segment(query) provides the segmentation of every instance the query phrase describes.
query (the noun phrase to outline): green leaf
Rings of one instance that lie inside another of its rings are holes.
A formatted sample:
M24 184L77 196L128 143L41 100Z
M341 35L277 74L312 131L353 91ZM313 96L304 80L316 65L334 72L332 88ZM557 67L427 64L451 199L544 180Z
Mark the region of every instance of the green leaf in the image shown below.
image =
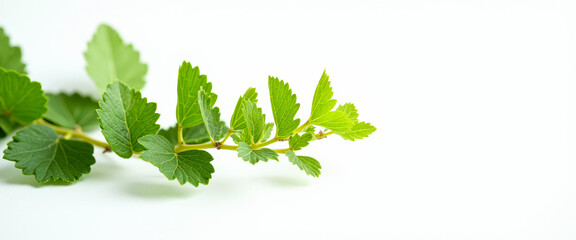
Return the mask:
M297 98L295 94L292 94L292 90L290 89L289 84L276 78L269 76L269 82L270 99L274 118L276 126L276 137L279 139L286 139L290 137L292 133L300 124L300 119L294 119L295 116L301 104L296 103Z
M120 156L124 158L128 158L132 156L133 152L140 152L144 149L142 145L138 143L138 139L149 134L156 134L160 127L156 122L160 115L156 113L156 103L152 102L148 103L146 98L142 98L141 93L119 82L115 82L109 85L103 96L103 101L100 102L100 107L97 111L99 117L102 133L113 151Z
M22 122L27 123L31 122L42 117L47 110L46 105L47 100L41 88L41 84L37 82L31 82L28 77L11 70L9 71L0 68L0 118L4 118L4 121L11 119Z
M286 154L287 158L288 156L289 161L298 166L301 170L305 171L307 175L310 175L314 177L318 177L321 173L320 169L322 168L319 162L313 158L312 157L304 156L298 156L293 152L295 151L290 151L286 152Z
M82 96L76 93L71 95L61 93L59 94L47 94L48 100L48 111L45 115L44 118L60 126L71 129L75 129L76 126L81 127L85 131L90 131L97 127L99 122L96 110L98 107L98 103L90 98L91 97Z
M26 65L22 61L22 55L20 47L10 45L10 41L9 36L5 33L3 28L0 27L0 67L9 70L13 70L22 74L26 74L27 73L25 69Z
M324 72L319 82L314 95L311 114L309 122L314 125L325 127L338 133L347 131L351 129L354 123L347 117L347 114L341 111L332 111L337 101L332 98L333 94L328 75Z
M216 94L211 93L212 84L207 81L206 75L200 75L200 71L198 67L194 67L188 62L184 61L179 69L178 80L178 96L177 111L176 111L178 123L185 128L195 126L202 123L203 121L202 115L198 99L200 89L202 89L210 95L213 100L210 106L210 108L214 106L217 98Z
M5 117L0 117L0 139L1 139L5 137L12 132L17 128L20 127L20 124L16 123L13 119Z
M247 161L253 164L255 164L260 161L266 162L270 159L278 161L278 153L272 150L267 148L263 148L255 150L251 149L249 144L242 142L241 141L238 145L238 157L240 157L245 161Z
M208 152L200 150L190 150L177 153L174 150L174 145L163 136L155 135L148 135L139 140L142 145L147 149L140 154L140 158L151 163L155 166L159 168L160 172L166 176L170 180L177 179L180 184L189 183L197 187L201 183L206 185L214 172L214 169L210 162L214 159Z
M91 41L87 45L87 49L84 53L86 63L86 70L88 74L96 84L101 93L105 91L108 84L116 81L120 81L134 89L140 90L145 84L145 76L147 72L147 65L141 62L139 52L135 50L132 44L125 44L116 31L111 27L102 23L98 28Z
M209 142L210 138L204 124L200 124L190 128L183 128L183 139L186 144L197 144ZM178 129L177 125L174 126L167 129L161 129L157 134L165 137L174 145L178 144ZM224 137L228 130L228 128L223 124L222 128L224 129L223 133L220 138Z
M249 140L248 143L256 143L260 142L263 137L265 128L265 114L262 113L262 109L257 107L256 103L249 101L244 101L242 110L245 118L246 123L246 127L243 131L243 135Z
M35 175L37 181L43 183L51 180L62 180L68 182L73 182L79 179L82 175L90 172L91 167L95 162L93 155L93 146L85 142L61 139L55 131L47 126L39 125L30 125L17 133L14 137L12 142L8 143L8 147L4 152L4 158L8 160L16 162L15 167L23 170L23 175Z
M233 130L241 130L246 128L246 124L244 115L242 109L243 103L246 99L254 103L257 103L257 98L258 94L255 89L256 88L249 88L245 93L245 94L238 99L233 115L232 115L230 128Z
M313 135L309 133L306 133L301 136L296 134L296 135L291 136L289 140L289 145L291 149L295 151L300 150L305 147L308 146L313 137Z
M311 135L312 136L312 140L316 140L315 127L316 126L311 125L307 127L303 130L303 132Z
M376 127L373 126L369 123L363 122L359 122L354 125L351 130L347 131L343 133L337 133L344 139L353 141L356 139L361 139L367 137L375 131L376 131Z
M225 123L220 120L220 113L218 107L213 107L216 100L215 95L205 91L206 90L202 89L198 93L198 101L203 120L209 135L213 142L216 142L221 139L223 134L226 132L224 127Z
M359 115L356 108L355 108L354 104L350 103L346 103L346 104L338 106L336 111L340 111L345 113L348 119L350 119L353 123L357 123L358 121L358 117Z
M263 135L261 140L260 141L260 142L264 142L268 140L270 138L274 125L274 123L266 123L264 127Z

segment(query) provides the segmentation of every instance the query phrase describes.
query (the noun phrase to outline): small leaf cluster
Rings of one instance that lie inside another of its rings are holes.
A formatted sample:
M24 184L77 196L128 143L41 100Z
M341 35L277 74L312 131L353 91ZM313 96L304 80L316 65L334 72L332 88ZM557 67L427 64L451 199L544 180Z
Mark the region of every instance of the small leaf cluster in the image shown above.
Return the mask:
M351 141L367 137L377 129L369 123L359 121L356 107L350 102L338 106L326 71L322 74L315 90L309 117L306 122L296 117L301 106L288 83L276 77L269 76L268 84L272 115L267 118L258 104L258 92L253 88L249 88L238 99L228 124L224 121L217 103L218 97L206 75L201 74L199 67L184 60L178 71L176 124L163 130L157 122L160 117L155 103L142 96L140 90L144 87L147 65L140 60L139 52L130 44L125 43L114 29L107 25L100 25L88 44L84 55L86 62L86 71L102 95L99 101L79 94L45 93L40 83L29 80L20 47L12 46L4 30L0 27L0 138L13 135L4 152L4 159L15 162L15 167L21 169L24 175L34 175L38 182L58 181L73 182L88 174L96 160L93 155L95 146L103 148L105 152L113 152L121 158L130 158L135 155L156 167L168 179L193 185L208 184L215 170L212 164L213 157L206 149L230 150L236 151L239 158L252 164L271 160L280 161L280 154L308 175L318 178L322 168L318 160L298 154L313 141L322 139L334 134ZM105 141L96 140L85 133L99 129ZM286 142L288 147L275 149L269 147L276 142Z

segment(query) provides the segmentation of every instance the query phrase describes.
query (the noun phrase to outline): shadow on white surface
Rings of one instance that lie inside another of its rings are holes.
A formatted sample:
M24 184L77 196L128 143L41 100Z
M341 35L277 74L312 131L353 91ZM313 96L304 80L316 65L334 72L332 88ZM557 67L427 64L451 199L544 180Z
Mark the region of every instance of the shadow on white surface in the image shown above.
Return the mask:
M22 170L12 167L2 167L0 170L0 181L9 184L24 185L28 185L32 187L37 188L53 186L68 186L72 184L62 181L48 181L50 182L40 184L35 180L34 176L28 175L23 175Z

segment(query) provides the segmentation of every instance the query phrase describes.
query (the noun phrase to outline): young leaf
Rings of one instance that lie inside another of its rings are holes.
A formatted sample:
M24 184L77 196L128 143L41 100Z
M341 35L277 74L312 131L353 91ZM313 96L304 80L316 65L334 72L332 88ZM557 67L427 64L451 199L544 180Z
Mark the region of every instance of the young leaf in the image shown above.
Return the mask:
M353 123L357 123L358 121L358 117L359 115L356 108L355 108L354 104L350 103L346 103L346 104L338 106L336 111L340 111L345 113L348 119L350 119Z
M274 125L274 123L266 123L264 127L263 135L261 140L260 141L260 142L264 142L268 140L270 138Z
M47 94L48 100L48 110L44 117L46 119L60 126L71 129L75 129L75 127L80 127L85 131L89 131L97 127L99 122L96 110L99 107L97 102L88 97L82 96L76 93L71 95L62 93L58 94Z
M22 74L26 74L25 65L21 59L21 55L22 55L20 47L10 45L10 41L9 36L5 33L3 28L0 27L0 68L3 68L7 70L13 70Z
M88 74L96 84L100 92L104 92L108 84L116 81L120 81L134 89L140 90L145 84L145 76L147 72L147 65L140 61L140 54L133 48L132 44L125 44L116 31L108 25L102 24L98 28L92 39L88 44L84 55L86 62L86 70Z
M249 101L244 101L242 110L245 118L246 123L246 127L243 131L243 135L250 141L246 141L250 144L260 142L263 136L265 125L265 114L262 114L262 109L257 107L256 103Z
M206 75L200 75L200 71L198 67L194 67L188 62L184 61L179 69L178 80L178 100L176 114L178 123L185 128L192 127L201 124L203 121L202 115L198 99L198 94L201 88L208 93L214 101L210 104L210 108L214 106L217 96L211 92L212 84L207 81Z
M351 129L354 123L347 117L346 113L339 111L331 111L336 104L336 100L332 99L333 94L328 75L324 72L319 82L314 95L311 114L309 122L314 125L325 127L338 133L347 131Z
M288 156L289 161L298 166L301 170L305 171L307 175L310 175L314 177L318 177L321 173L320 168L321 170L321 166L318 161L311 157L303 156L298 156L293 152L295 151L290 151L286 152L286 154L287 158Z
M220 120L220 113L218 107L213 107L216 100L215 95L205 91L202 88L198 93L198 101L200 108L201 114L205 125L209 135L213 142L216 142L222 138L223 133L225 133L225 129L222 127L226 125Z
M350 130L343 133L337 133L344 139L353 141L356 139L361 139L367 137L375 131L376 131L376 127L373 126L369 123L363 122L359 122L354 125Z
M296 96L289 87L289 84L276 78L269 76L269 82L270 99L274 118L276 126L276 137L279 139L285 139L290 137L292 133L300 124L300 119L294 119L295 116L301 104L296 103Z
M174 150L174 145L168 141L165 137L157 135L149 135L140 139L139 141L146 149L140 154L140 158L151 163L155 166L159 168L160 172L164 174L169 180L177 179L180 184L182 185L188 182L196 187L201 183L206 185L214 172L214 169L210 162L214 159L208 152L200 150L190 150L177 153Z
M311 125L307 127L303 130L304 133L309 134L313 137L312 138L311 140L316 140L315 127L316 126Z
M311 141L313 137L312 134L308 133L306 133L301 136L296 134L290 137L289 141L289 145L291 149L295 151L300 150L305 147L309 145L309 141Z
M183 139L186 144L197 144L209 142L210 138L204 124L200 124L190 128L183 128ZM165 137L174 145L178 145L178 131L177 133L178 125L165 129L161 129L157 134ZM223 138L228 129L222 121L223 126L222 127L224 131L220 138Z
M251 149L249 145L243 142L238 143L238 157L240 157L245 161L247 161L253 164L255 164L260 161L267 162L269 158L270 159L278 161L278 153L272 150L267 148L263 148L255 150Z
M100 102L100 107L97 111L99 117L102 133L113 151L120 156L124 158L128 158L132 156L133 152L139 152L145 149L138 143L138 139L149 134L156 134L160 127L156 122L159 118L159 114L155 113L157 104L152 102L148 103L146 98L142 98L141 93L119 82L115 82L109 85L103 96L103 101Z
M8 143L8 147L4 152L4 158L8 160L16 162L15 167L23 170L23 175L35 175L37 181L41 183L47 182L51 179L56 180L62 180L68 182L73 182L79 179L82 175L90 172L91 167L95 162L93 155L93 146L89 143L78 141L60 139L54 130L44 125L30 125L17 133L14 137L12 142Z
M41 88L40 82L31 82L28 77L11 70L9 71L0 68L0 118L4 118L4 122L11 118L12 118L18 121L28 123L33 121L42 117L47 110L46 105L47 100Z
M257 98L258 94L255 89L256 88L249 88L245 93L243 96L239 97L234 111L231 120L230 124L230 128L233 130L241 130L245 128L246 128L246 124L244 115L242 110L243 102L246 100L250 101L254 103L257 103Z

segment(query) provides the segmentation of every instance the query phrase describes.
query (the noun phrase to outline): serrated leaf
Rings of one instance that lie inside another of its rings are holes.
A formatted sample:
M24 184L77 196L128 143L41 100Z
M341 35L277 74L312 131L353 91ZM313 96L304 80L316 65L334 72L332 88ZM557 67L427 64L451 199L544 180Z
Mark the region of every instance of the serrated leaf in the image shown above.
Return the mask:
M174 145L163 136L155 135L148 135L139 140L142 145L147 149L140 154L140 158L151 163L155 166L159 168L160 172L166 176L170 180L177 179L181 186L187 182L197 187L200 184L208 184L214 170L214 168L210 162L214 159L208 152L201 150L190 150L177 153L174 150Z
M361 139L367 137L375 131L376 131L376 127L373 126L369 123L363 122L359 122L354 125L351 130L348 131L343 133L337 133L344 139L353 141L356 139Z
M130 87L139 90L145 85L145 76L147 72L147 65L141 62L139 52L135 50L132 44L125 44L117 32L111 27L102 23L95 33L92 39L87 45L87 49L84 53L86 64L86 70L88 74L96 84L101 93L106 90L107 85L115 81L120 81Z
M98 103L89 97L83 96L76 93L71 95L62 93L58 94L47 94L48 100L48 110L44 117L44 118L57 125L71 129L75 129L76 126L80 127L85 131L90 131L97 127L99 123L96 111L98 107Z
M178 123L185 128L195 126L202 123L203 120L198 99L198 94L201 89L210 94L212 101L210 107L213 107L216 101L217 96L211 92L212 84L207 81L206 75L201 75L198 67L194 67L188 62L184 61L179 69L178 80L178 100L176 114Z
M306 133L301 136L296 134L296 135L291 136L289 140L289 145L291 149L295 151L300 150L305 147L308 146L313 137L313 135L309 133Z
M209 135L213 142L216 142L222 138L223 133L225 133L225 129L222 127L226 125L220 120L220 113L218 107L213 107L216 100L215 96L209 92L207 92L202 88L198 93L198 101L203 120Z
M274 123L266 123L264 127L263 136L260 142L264 142L268 140L270 137L271 136L274 125Z
M142 97L140 92L130 88L119 82L115 82L109 85L103 96L103 101L100 102L100 107L97 111L99 117L102 133L114 152L121 157L128 158L132 156L133 152L140 152L144 149L142 145L138 143L138 139L149 134L156 134L160 127L156 122L160 115L156 113L156 103L151 102L147 102L147 99Z
M314 95L311 114L309 122L314 125L325 127L336 132L345 132L351 129L354 123L348 118L346 113L339 111L332 111L337 101L332 98L333 94L328 75L324 72L319 82Z
M340 111L345 113L348 119L350 119L353 123L357 123L358 121L358 117L359 115L356 108L355 108L354 104L350 103L346 103L346 104L338 106L336 111Z
M22 61L22 55L20 47L10 45L10 41L9 36L5 33L3 28L0 27L0 67L9 70L13 70L22 74L26 74L27 73L25 69L26 65Z
M290 89L289 84L277 78L269 76L268 86L269 84L270 98L274 119L276 126L276 137L279 139L286 139L290 137L292 133L300 124L300 119L294 119L297 112L301 104L296 103L297 98L295 94L292 94L292 90Z
M47 100L41 88L40 83L31 81L28 77L11 70L10 71L0 68L0 118L4 118L4 122L13 119L9 121L18 121L28 123L33 121L42 117L47 110L46 105Z
M312 157L304 156L297 156L294 151L290 151L286 152L286 154L287 158L288 156L289 161L298 166L301 170L305 171L307 175L310 175L314 177L318 177L321 173L320 169L322 168L319 162L313 158Z
M312 140L316 140L315 127L316 126L311 125L307 127L303 130L303 132L311 135L312 136Z
M270 149L266 148L257 149L255 150L251 149L249 144L242 142L241 141L238 145L238 157L240 157L245 161L255 164L260 161L266 162L270 159L278 161L278 153Z
M95 162L93 155L93 146L85 142L61 139L59 138L57 133L49 127L41 125L30 125L17 133L14 137L12 142L8 143L8 147L4 152L4 158L8 160L16 162L15 167L23 170L23 175L35 175L37 181L43 183L51 180L62 180L68 182L73 182L79 179L82 175L90 172L91 167Z
M256 103L249 101L244 101L242 110L245 118L246 123L246 127L243 131L243 135L249 140L247 142L251 144L260 142L264 134L265 126L266 125L265 120L265 114L262 113L262 109L257 107Z
M204 124L200 124L190 128L183 128L183 139L186 144L197 144L209 142L210 138ZM174 126L167 129L161 129L157 134L165 137L174 145L178 144L178 129L177 125ZM220 138L223 138L225 134L228 130L226 126L223 124L224 131Z
M255 89L256 88L249 88L244 94L243 96L240 96L238 100L233 114L231 120L230 128L233 130L241 130L245 128L246 128L246 124L244 115L242 109L243 103L246 99L254 103L257 103L257 98L258 94Z

